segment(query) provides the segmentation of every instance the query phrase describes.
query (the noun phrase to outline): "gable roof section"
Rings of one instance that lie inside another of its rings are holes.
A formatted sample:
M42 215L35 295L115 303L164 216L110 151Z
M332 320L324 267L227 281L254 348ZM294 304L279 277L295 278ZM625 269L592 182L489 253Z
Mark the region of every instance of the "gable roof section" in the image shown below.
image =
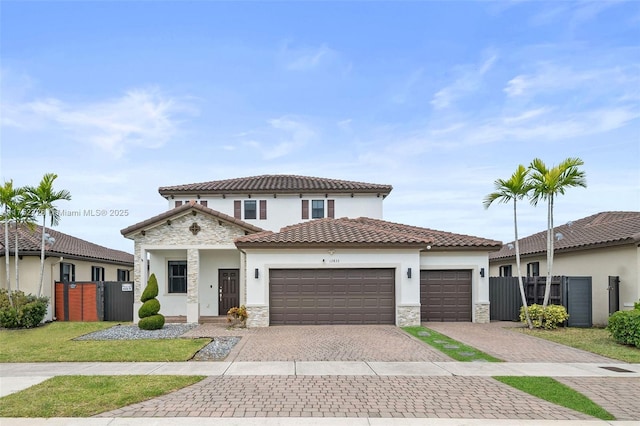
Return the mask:
M45 244L45 254L48 256L59 256L81 260L99 260L108 263L120 264L130 266L134 264L134 255L123 251L112 249L89 242L55 230L47 227L46 232L55 239L54 244ZM42 227L38 226L32 231L25 227L18 228L19 248L19 255L28 255L39 256L41 249ZM15 229L10 226L9 235L9 253L12 254L15 250ZM4 240L4 227L0 227L0 239ZM2 245L1 254L4 255L4 245Z
M235 240L236 246L240 248L327 247L380 248L385 247L426 249L426 247L454 249L459 248L471 249L476 248L492 248L497 250L501 245L499 241L488 240L467 236L436 231L367 218L350 219L346 218L334 219L327 218L310 221L282 228L279 233L267 232L241 237Z
M375 184L351 181L294 175L261 175L259 176L247 177L171 186L159 187L159 193L163 196L185 194L220 194L243 193L292 193L309 192L378 193L384 196L388 195L392 189L392 185Z
M198 211L202 213L235 225L250 232L260 232L264 231L263 229L217 211L203 206L192 200L180 206L157 215L146 220L135 224L121 230L121 234L126 237L136 232L153 227L167 220L187 213L191 211Z
M640 212L601 212L585 218L554 227L554 252L564 252L599 247L612 246L640 242ZM542 253L546 253L546 230L518 240L521 256ZM514 244L510 243L503 245L501 250L490 254L490 260L515 257L515 250L509 246Z

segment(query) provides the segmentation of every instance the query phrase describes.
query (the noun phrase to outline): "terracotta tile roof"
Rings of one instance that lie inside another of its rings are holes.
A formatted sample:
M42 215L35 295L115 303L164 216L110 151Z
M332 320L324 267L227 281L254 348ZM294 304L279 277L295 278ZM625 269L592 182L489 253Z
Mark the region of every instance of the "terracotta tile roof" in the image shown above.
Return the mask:
M640 212L602 212L591 216L554 227L554 233L556 237L554 243L554 252L559 252L577 250L593 247L608 246L640 242ZM546 230L518 240L521 254L526 255L541 253L546 253ZM490 254L490 259L497 259L515 257L515 250L509 247L514 244L508 243L503 246L501 250Z
M47 228L45 232L55 239L54 244L45 244L45 254L51 256L58 256L69 257L84 260L99 260L110 263L122 264L129 266L133 265L134 257L132 254L122 251L112 249L89 242L57 231L53 229ZM19 246L19 255L30 255L39 256L41 248L42 226L37 226L33 231L23 227L18 229ZM10 226L9 235L9 252L13 254L15 243L15 229ZM0 239L4 242L4 226L0 226ZM0 254L4 255L4 249L1 249Z
M227 194L232 193L287 193L310 192L355 192L378 193L386 196L392 191L392 185L386 185L313 177L292 175L261 175L256 176L181 185L160 187L159 192L162 196L184 193L198 193L202 194L211 193Z
M319 219L282 228L279 233L265 232L236 239L236 247L282 247L286 246L305 247L321 247L325 246L348 247L413 247L425 249L428 245L437 248L499 248L501 243L496 241L397 224L380 220L364 218L352 219L343 218L339 219Z
M138 231L147 228L171 218L175 216L183 214L192 210L200 212L236 225L250 232L260 232L264 231L263 229L238 219L201 205L194 200L192 200L178 207L167 211L121 230L121 234L125 236L125 237Z

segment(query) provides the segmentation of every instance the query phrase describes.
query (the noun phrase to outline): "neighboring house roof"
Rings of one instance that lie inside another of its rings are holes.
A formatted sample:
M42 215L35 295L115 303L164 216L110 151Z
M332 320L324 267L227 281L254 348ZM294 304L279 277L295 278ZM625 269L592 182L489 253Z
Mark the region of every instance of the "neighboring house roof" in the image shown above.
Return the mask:
M130 266L134 263L134 256L126 252L112 249L89 242L55 230L47 227L45 232L56 240L51 244L45 244L45 255L52 256L70 258L81 260L99 260L103 262L119 264ZM41 251L42 226L37 226L33 231L25 227L18 228L18 247L19 255L24 256L39 256ZM9 233L9 253L14 255L15 249L15 228L10 226ZM0 239L4 242L4 227L0 227ZM0 255L5 255L4 245L1 245Z
M388 195L392 189L391 185L376 184L314 177L291 175L261 175L256 176L188 184L172 186L160 187L159 192L162 196L186 194L219 194L242 193L286 193L315 192L378 193L384 196Z
M601 212L585 218L569 222L563 225L554 227L554 252L563 252L579 250L590 248L613 246L640 242L640 212ZM519 248L522 256L531 255L541 253L546 253L546 243L547 232L546 230L519 240ZM513 242L503 245L501 250L490 254L490 260L515 257L515 252Z
M264 231L263 229L217 211L201 205L194 200L192 200L180 206L167 211L143 221L130 226L121 230L122 235L126 236L153 226L159 223L180 215L187 213L190 211L198 211L221 220L234 224L250 232L260 232Z
M280 232L267 232L241 237L235 240L237 247L268 247L277 248L288 247L394 247L427 249L427 245L434 249L458 249L462 248L471 249L475 248L492 249L497 249L501 246L501 242L497 241L398 224L375 219L365 218L350 219L346 218L334 219L327 218L310 221L282 228Z

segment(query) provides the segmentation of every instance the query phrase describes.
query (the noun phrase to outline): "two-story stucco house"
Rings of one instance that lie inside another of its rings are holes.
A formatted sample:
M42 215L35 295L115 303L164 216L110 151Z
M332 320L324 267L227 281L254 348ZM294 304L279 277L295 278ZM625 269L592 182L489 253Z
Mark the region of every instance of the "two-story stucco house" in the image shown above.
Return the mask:
M202 317L224 315L230 307L245 304L249 313L248 326L264 326L280 324L377 324L417 325L422 321L489 321L488 276L488 253L502 247L498 241L383 221L383 200L392 191L392 186L312 177L283 175L265 175L159 188L159 192L170 203L167 211L122 230L122 234L135 242L134 282L137 301L150 274L154 272L158 279L163 315L186 316L187 322L198 322Z

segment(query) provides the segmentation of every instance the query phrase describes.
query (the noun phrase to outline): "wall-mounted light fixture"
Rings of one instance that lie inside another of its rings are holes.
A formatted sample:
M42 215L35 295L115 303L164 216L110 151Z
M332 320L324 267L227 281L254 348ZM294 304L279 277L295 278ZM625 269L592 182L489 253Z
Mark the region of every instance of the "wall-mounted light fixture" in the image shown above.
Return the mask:
M259 269L257 268L256 267L254 273L256 274L254 275L257 280L259 277Z
M485 275L485 270L484 268L480 268L480 277L484 277Z
M408 268L407 271L407 278L411 278L412 276L412 272L411 268Z

